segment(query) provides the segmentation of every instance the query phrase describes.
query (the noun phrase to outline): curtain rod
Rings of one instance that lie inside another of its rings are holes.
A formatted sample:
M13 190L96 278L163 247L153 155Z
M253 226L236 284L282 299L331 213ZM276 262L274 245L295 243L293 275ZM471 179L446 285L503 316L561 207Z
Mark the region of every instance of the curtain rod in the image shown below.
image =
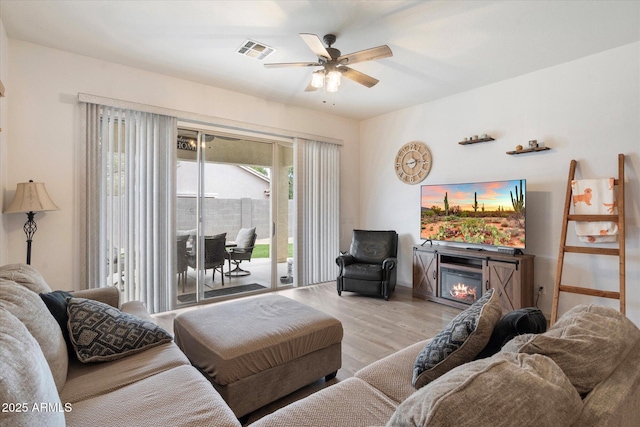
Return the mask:
M82 93L78 93L78 102L98 104L118 108L128 109L150 113L175 117L179 120L184 120L197 123L219 126L220 127L242 131L252 131L263 135L290 138L299 138L318 141L338 145L343 145L343 140L329 137L288 130L255 124L196 113L128 101Z

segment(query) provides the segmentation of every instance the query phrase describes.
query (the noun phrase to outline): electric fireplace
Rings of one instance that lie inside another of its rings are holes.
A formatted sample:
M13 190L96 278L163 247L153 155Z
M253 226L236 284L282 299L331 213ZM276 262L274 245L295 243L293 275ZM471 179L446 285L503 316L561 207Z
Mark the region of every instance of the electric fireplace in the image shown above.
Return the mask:
M440 297L453 301L471 305L482 296L482 271L470 271L446 267L440 268Z

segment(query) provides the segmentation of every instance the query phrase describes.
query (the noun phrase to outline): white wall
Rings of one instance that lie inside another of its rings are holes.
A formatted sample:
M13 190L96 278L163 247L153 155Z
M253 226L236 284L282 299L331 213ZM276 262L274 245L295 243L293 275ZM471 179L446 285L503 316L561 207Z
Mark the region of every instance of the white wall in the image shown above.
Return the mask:
M13 77L11 87L12 100L9 121L12 126L7 158L3 160L2 169L8 169L8 178L2 183L6 197L13 197L16 183L31 179L45 182L51 196L61 210L36 214L38 229L33 242L32 263L43 275L53 289L78 289L86 285L78 283L83 256L80 252L80 242L85 238L80 215L81 192L85 177L82 171L80 129L82 121L77 96L79 92L142 103L289 130L341 139L344 141L342 175L341 214L347 218L356 218L358 214L357 191L359 125L353 120L290 106L220 89L20 41L9 39L9 71ZM8 243L8 253L1 261L5 263L24 262L26 249L22 215L5 215L6 226L3 237Z
M7 116L8 108L8 98L10 97L11 85L8 78L8 40L5 28L1 19L0 22L0 79L5 87L8 96L0 98L0 128L3 130L0 133L0 208L5 206L5 196L7 188L8 175L7 158L7 144L8 140L7 136L9 129L7 126L8 122ZM8 249L8 227L7 220L4 215L0 215L0 265L6 264Z
M637 180L640 167L640 43L636 43L429 103L416 106L361 122L361 158L360 227L377 229L396 229L400 235L399 283L410 287L412 279L412 245L419 243L419 187L404 184L394 176L393 161L397 151L404 143L414 140L426 142L432 152L433 168L423 184L434 184L527 178L527 253L535 255L535 286L544 286L546 293L541 296L539 306L547 316L551 311L567 178L571 159L578 160L577 178L617 177L617 154L624 153L626 158L627 313L634 322L640 325L640 187ZM565 257L565 271L563 283L605 289L617 289L617 258L570 254ZM510 156L504 153L532 139L544 142L553 149L540 153ZM573 304L593 302L593 298L563 293L560 308L561 313ZM495 137L495 141L464 146L456 143L465 137L485 133ZM617 301L600 299L599 303L616 306Z

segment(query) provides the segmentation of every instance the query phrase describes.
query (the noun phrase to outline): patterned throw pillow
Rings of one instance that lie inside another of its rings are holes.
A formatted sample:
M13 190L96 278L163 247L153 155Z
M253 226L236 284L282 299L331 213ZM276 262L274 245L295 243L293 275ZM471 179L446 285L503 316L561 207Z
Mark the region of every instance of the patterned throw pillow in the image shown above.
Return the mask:
M79 361L84 363L116 360L161 344L172 341L172 337L164 329L153 323L123 312L111 306L97 301L81 298L69 298L67 308L69 317L68 326L70 337Z
M492 288L477 301L454 318L444 329L431 339L417 357L414 366L412 383L416 390L420 388L454 368L465 363L472 361L487 344L495 326L502 314L499 298Z

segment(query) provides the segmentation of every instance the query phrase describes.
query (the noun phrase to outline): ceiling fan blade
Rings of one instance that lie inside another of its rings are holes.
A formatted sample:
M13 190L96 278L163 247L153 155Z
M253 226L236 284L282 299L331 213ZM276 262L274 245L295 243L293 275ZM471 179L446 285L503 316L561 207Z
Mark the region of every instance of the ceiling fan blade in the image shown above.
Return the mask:
M337 60L338 63L346 64L350 65L356 63L384 58L393 56L391 49L386 45L377 47L368 49L340 56Z
M321 40L318 36L314 34L304 33L300 33L300 35L303 40L313 52L316 56L325 58L330 61L331 56L323 44Z
M315 87L311 84L311 82L310 81L308 85L305 89L305 92L317 91L319 89Z
M368 75L348 67L342 66L343 67L338 67L338 69L344 77L370 88L376 85L380 81Z
M264 67L269 68L295 67L303 67L322 66L322 64L315 62L297 62L293 63L276 63L264 64Z

